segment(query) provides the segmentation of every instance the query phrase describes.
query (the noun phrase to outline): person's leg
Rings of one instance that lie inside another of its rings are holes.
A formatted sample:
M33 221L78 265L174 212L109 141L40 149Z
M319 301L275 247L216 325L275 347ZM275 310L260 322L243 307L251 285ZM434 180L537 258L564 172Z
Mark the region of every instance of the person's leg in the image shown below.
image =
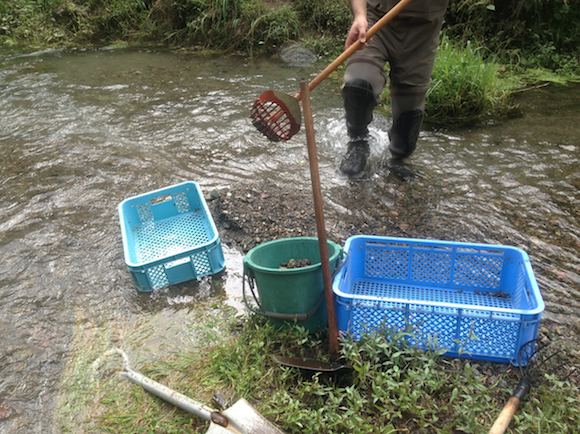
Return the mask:
M394 159L403 159L410 156L414 152L422 125L425 111L425 97L431 81L431 76L436 55L442 23L446 6L446 0L438 0L430 4L431 10L410 10L403 13L390 24L385 30L385 43L391 56L390 61L391 69L389 86L391 97L392 126L389 131L390 142L389 149ZM415 7L420 7L419 2Z
M345 76L345 83L341 89L345 111L345 117L348 136L352 139L360 137L366 137L368 134L368 126L372 120L373 116L373 110L378 102L373 90L376 87L383 88L378 86L373 86L372 81L372 77L369 77L373 69L378 70L377 66L367 65L363 65L359 63L349 67ZM365 73L353 74L353 70L362 68L356 68L357 65L362 66L366 69Z
M448 0L415 0L409 5L394 19L375 34L366 48L355 53L350 59L345 72L345 83L342 89L348 133L350 140L346 154L341 163L341 171L350 176L357 176L363 173L370 152L368 142L368 126L372 119L373 108L379 103L382 90L388 81L383 69L388 60L391 66L390 77L391 104L393 124L389 132L390 141L389 148L394 158L402 159L411 155L415 149L424 116L426 93L429 87L442 23ZM369 26L379 20L398 0L389 0L385 2L373 1L368 6L367 11Z
M372 39L369 45L363 50L357 51L350 59L346 69L344 78L345 82L341 89L345 111L345 117L349 141L346 153L341 162L340 171L351 177L361 176L364 171L370 151L368 140L368 126L373 118L373 109L380 101L380 96L386 83L387 77L383 70L387 58L384 43L377 37ZM366 10L370 26L383 14L370 7Z
M397 86L391 82L390 88L391 98L392 125L389 131L389 149L394 159L403 159L410 156L415 150L421 129L424 117L426 89L422 87L404 86Z
M378 89L380 94L387 78L378 66L362 62L355 62L348 66L345 75L345 83L341 89L344 103L346 124L349 140L347 151L342 160L340 168L341 172L351 177L360 175L364 171L370 151L368 140L368 127L373 117L372 113L379 100L379 96L375 93L374 89Z

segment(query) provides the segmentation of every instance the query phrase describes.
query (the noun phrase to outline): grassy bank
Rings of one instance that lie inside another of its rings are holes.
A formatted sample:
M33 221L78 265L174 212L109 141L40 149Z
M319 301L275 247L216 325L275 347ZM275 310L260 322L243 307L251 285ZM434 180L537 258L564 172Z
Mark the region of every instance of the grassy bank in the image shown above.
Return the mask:
M21 46L52 47L89 44L107 45L119 40L129 43L162 43L167 45L260 53L272 50L287 40L301 40L314 48L319 55L336 56L341 50L352 19L348 0L61 0L3 0L0 4L0 47ZM544 68L564 74L578 74L579 67L580 32L576 24L580 18L580 0L508 0L501 2L490 0L450 0L444 31L450 39L459 42L476 41L498 57L502 63L525 68Z
M352 20L348 0L156 0L4 0L0 5L0 46L14 49L121 44L159 44L197 50L216 50L224 52L244 52L253 55L275 52L287 41L298 41L311 48L323 60L332 59L342 52L345 37ZM580 0L565 2L558 0L535 1L523 7L515 0L508 1L496 8L492 1L452 0L427 102L427 120L433 124L463 124L487 117L501 117L512 112L509 97L511 91L533 84L548 82L564 83L575 78L580 71L576 41L580 43L580 32L574 31L563 37L561 32L569 28L569 19L580 18L580 12L570 5ZM516 16L536 31L532 34L509 19Z
M297 326L280 332L260 318L237 318L225 315L223 309L210 306L205 316L211 321L189 325L199 335L201 329L206 330L203 345L180 345L153 362L138 363L133 367L150 377L201 402L211 404L214 392L220 393L230 405L242 398L246 399L263 415L289 433L447 433L451 432L482 433L488 430L519 381L519 371L509 365L445 358L435 353L426 353L405 344L405 334L370 335L357 342L344 341L341 350L343 358L354 367L353 371L334 376L316 373L311 375L278 365L272 360L272 355L301 356L328 359L325 331L309 336ZM74 414L68 406L65 418L61 418L61 432L74 432L74 426L91 426L90 432L130 433L156 433L205 432L207 424L190 414L165 403L125 380L119 380L117 373L122 367L121 359L112 353L92 374L91 395L95 400L78 400L87 403ZM562 351L542 368L532 389L513 420L509 433L574 433L580 425L580 397L578 372L570 371L576 362L573 343L560 337L551 329L543 328L542 339L554 339L550 351ZM89 369L77 368L70 371L83 373L85 383Z
M426 119L430 124L443 125L464 125L491 118L503 118L517 112L517 108L513 104L510 97L513 91L520 89L527 85L522 76L506 73L506 67L502 65L496 57L489 54L485 47L475 45L470 42L464 43L451 41L445 34L441 39L432 76L432 83L427 93L426 108ZM381 109L388 115L390 111L389 104L389 91L388 87L383 90Z

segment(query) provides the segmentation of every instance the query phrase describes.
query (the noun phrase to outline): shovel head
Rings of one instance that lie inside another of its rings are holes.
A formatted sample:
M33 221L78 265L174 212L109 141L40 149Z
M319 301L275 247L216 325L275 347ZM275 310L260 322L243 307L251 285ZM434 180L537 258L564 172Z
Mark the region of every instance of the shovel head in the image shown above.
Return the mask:
M235 421L236 428L243 434L284 434L283 432L254 410L254 408L244 399L240 399L233 405L227 409L221 412L225 416L231 421ZM232 434L232 427L225 428L212 422L206 434Z

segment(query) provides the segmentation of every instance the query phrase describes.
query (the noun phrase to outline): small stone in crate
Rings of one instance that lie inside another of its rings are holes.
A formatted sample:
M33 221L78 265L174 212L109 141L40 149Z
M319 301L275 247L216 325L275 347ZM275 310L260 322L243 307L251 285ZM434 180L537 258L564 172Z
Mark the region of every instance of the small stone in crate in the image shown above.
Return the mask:
M287 269L305 267L311 265L311 264L310 260L306 259L307 258L303 259L296 260L292 258L287 262L282 262L279 268L282 269Z

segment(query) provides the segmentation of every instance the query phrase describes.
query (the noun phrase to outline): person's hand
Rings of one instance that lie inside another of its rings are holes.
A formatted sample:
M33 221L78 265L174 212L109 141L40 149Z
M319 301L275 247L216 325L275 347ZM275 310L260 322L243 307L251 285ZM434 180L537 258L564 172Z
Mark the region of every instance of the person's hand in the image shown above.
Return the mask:
M359 40L361 44L360 49L364 48L370 42L366 40L366 34L368 23L366 17L363 16L355 18L351 27L345 43L345 49L347 49L354 43Z

